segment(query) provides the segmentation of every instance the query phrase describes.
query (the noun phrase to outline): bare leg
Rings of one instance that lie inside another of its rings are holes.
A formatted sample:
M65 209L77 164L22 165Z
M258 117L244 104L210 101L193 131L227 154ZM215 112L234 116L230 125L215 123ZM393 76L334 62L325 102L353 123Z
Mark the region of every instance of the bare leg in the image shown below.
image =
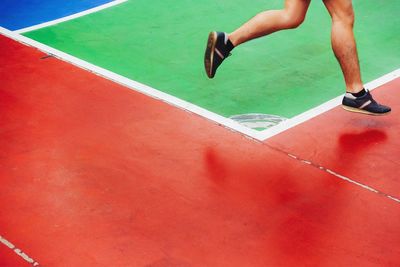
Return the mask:
M286 0L284 9L280 10L269 10L258 14L236 30L233 33L229 34L229 38L233 45L236 46L247 41L270 34L277 31L287 29L296 28L303 22L311 0Z
M260 13L251 19L232 33L228 34L214 31L210 33L207 42L204 59L204 65L207 76L210 78L214 77L218 68L225 59L233 48L245 42L280 30L294 28L298 27L303 22L311 0L285 0L285 7L281 10L271 10Z
M351 0L323 0L326 7L332 18L332 35L331 33L332 48L342 70L346 85L346 91L348 92L357 93L363 89L363 84L361 78L357 49L353 31L354 17L353 9Z

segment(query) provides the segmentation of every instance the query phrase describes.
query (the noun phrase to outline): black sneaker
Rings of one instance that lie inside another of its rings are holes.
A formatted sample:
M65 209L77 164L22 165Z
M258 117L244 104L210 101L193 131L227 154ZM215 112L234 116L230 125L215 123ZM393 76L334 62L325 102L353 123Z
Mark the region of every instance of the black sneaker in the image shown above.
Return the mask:
M342 106L345 110L353 112L357 112L370 115L384 115L388 114L391 110L391 108L380 104L375 101L372 97L372 96L368 90L366 90L366 92L363 96L357 97L354 96L350 93L346 93L344 97L342 102Z
M215 74L217 69L222 62L226 58L230 55L230 52L233 48L233 46L224 32L217 32L213 31L215 32L210 32L208 39L204 60L205 69L208 77L213 78Z

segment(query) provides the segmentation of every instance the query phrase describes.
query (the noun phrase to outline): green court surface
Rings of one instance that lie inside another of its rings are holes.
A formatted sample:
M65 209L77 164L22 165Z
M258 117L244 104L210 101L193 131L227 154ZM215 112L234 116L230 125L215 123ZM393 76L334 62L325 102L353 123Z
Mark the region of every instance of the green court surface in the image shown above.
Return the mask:
M239 114L255 113L272 114L290 118L337 96L344 92L344 84L339 67L330 48L330 18L321 0L312 1L307 18L299 29L281 32L247 43L233 51L233 55L222 66L213 80L207 79L203 67L203 56L208 34L210 30L231 31L262 10L281 8L283 0L228 1L194 0L168 0L151 2L143 0L132 0L115 7L54 26L28 33L24 35L114 72L180 98L226 117ZM370 81L398 68L400 56L400 15L400 0L386 0L384 1L355 1L356 23L355 28L364 83Z

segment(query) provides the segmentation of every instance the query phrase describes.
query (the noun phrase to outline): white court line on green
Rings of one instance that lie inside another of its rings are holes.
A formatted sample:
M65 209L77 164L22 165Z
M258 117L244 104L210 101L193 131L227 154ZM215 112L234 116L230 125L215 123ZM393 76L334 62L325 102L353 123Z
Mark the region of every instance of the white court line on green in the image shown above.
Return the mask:
M127 1L128 0L117 0L90 9L80 12L61 18L43 23L17 30L15 32L19 33L23 33L39 29L57 24L74 19L90 14L112 7Z
M290 119L284 121L279 124L261 132L261 140L265 140L284 131L302 123L313 118L334 108L340 105L343 95L341 95L324 103L318 106L300 114ZM400 69L397 69L372 81L366 84L365 83L365 88L369 89L370 91L375 89L399 77L400 77Z

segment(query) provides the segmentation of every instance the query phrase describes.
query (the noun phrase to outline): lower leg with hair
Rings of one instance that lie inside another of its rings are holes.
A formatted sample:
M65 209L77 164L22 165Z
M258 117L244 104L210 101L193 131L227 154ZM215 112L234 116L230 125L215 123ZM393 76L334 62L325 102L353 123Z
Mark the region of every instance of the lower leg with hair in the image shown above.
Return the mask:
M295 28L303 22L310 2L310 0L286 0L284 9L280 10L271 10L262 12L258 14L229 35L229 38L233 45L236 46L253 39L267 35L280 30Z
M363 89L363 82L362 84L360 69L357 50L356 43L353 31L354 17L351 0L324 0L324 3L328 10L332 18L332 28L331 39L333 51L340 65L346 85L346 91L352 93L357 93Z
M372 115L383 115L387 114L391 111L390 107L377 103L369 92L364 90L361 78L358 56L353 30L354 16L352 4L352 0L323 0L332 18L332 47L335 55L341 67L346 85L346 93L342 101L343 108L349 111L357 112Z

